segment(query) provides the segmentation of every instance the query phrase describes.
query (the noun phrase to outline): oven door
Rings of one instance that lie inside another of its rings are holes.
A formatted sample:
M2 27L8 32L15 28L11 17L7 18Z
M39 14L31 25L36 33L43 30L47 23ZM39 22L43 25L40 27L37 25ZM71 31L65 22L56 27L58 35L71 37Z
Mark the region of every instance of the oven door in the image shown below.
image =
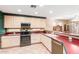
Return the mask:
M28 36L24 35L26 36L21 36L20 45L21 46L26 46L31 45L31 36Z

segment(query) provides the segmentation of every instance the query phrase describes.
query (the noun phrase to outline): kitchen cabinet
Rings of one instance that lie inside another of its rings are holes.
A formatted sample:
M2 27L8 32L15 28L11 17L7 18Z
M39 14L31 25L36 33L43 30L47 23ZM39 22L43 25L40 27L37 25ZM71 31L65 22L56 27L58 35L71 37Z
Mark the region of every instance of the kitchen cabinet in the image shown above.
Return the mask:
M54 38L52 41L52 53L55 54L62 54L66 52L63 50L65 50L62 43L58 41L57 42Z
M46 36L41 34L41 42L47 47L50 52L52 52L52 39Z
M33 17L31 21L32 25L31 27L34 28L45 28L46 26L46 20L44 19L34 18Z
M21 28L21 23L25 23L25 18L20 16L14 16L14 28Z
M18 46L20 45L20 36L2 36L1 39L1 48L5 48L9 47Z
M0 10L0 34L4 34L5 33L4 24L4 16L2 12Z
M39 23L41 28L46 28L46 19L40 19L40 23Z
M4 28L14 28L14 17L12 16L6 16L8 15L4 16Z
M21 26L21 23L30 23L31 24L31 28L45 28L46 26L46 19L33 18L28 17L16 16L5 15L4 20L5 18L4 23L4 27L7 28L21 28L20 24Z
M40 25L40 20L37 18L31 18L31 27L34 28L41 28Z
M31 34L31 43L37 43L41 42L40 39L41 35L40 37L40 34Z

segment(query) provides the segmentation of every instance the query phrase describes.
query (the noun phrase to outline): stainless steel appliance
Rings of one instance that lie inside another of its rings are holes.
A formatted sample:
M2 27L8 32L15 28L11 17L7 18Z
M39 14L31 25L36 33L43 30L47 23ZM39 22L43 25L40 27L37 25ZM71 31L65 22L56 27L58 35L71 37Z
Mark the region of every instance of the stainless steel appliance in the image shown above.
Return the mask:
M21 36L19 37L21 37L20 41L20 45L21 47L31 45L31 32L29 31L30 27L30 23L22 23L21 26Z

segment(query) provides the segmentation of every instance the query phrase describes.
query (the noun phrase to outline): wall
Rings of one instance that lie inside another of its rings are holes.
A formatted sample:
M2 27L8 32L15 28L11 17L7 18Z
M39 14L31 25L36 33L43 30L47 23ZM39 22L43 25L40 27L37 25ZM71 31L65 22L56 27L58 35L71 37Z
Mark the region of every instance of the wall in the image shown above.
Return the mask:
M70 21L66 19L62 19L64 20L60 19L59 20L57 19L48 19L47 22L47 30L52 31L53 31L53 27L58 25L62 26L62 29L63 33L65 28L64 27L65 23L67 25L69 25ZM66 31L67 30L70 28L66 27Z
M53 31L53 27L57 25L58 25L62 26L63 24L63 22L61 21L56 20L52 19L48 19L47 22L47 30L52 31Z
M71 21L69 25L70 27L70 32L75 34L79 34L79 21Z

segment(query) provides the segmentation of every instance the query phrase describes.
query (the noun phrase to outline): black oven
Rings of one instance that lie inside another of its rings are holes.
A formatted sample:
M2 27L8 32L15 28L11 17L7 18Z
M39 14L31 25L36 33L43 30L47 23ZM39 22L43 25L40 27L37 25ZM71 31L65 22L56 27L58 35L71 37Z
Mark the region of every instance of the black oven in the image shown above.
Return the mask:
M30 29L30 24L28 23L22 23L21 26L21 34L20 38L21 36L20 45L21 47L31 45L31 32L29 31Z

